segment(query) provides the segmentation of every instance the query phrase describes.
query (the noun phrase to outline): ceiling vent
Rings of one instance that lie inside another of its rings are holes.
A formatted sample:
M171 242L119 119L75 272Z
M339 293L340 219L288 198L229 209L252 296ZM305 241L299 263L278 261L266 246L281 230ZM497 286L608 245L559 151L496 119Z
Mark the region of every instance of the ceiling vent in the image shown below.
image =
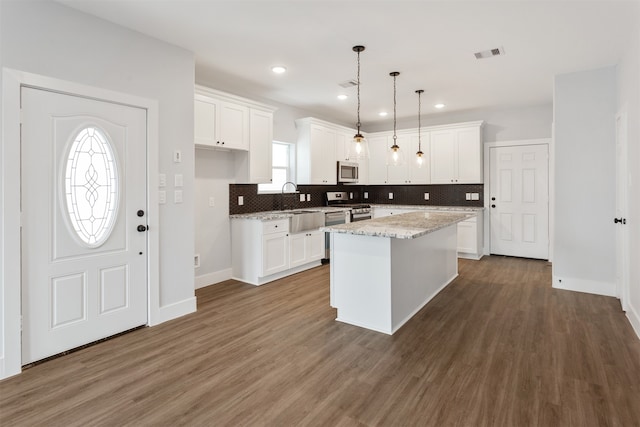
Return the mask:
M504 48L502 47L492 49L474 53L476 59L482 59L497 56L504 55L505 53Z
M352 79L353 80L348 80L339 84L339 86L343 87L344 88L348 88L353 87L358 85L357 81Z

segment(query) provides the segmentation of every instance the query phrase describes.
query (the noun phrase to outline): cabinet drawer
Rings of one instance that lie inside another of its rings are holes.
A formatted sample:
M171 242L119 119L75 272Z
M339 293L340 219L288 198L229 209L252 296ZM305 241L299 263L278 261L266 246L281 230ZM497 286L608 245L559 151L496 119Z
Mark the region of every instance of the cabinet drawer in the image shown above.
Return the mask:
M277 219L279 220L265 221L262 222L262 233L263 235L280 232L289 232L289 219Z

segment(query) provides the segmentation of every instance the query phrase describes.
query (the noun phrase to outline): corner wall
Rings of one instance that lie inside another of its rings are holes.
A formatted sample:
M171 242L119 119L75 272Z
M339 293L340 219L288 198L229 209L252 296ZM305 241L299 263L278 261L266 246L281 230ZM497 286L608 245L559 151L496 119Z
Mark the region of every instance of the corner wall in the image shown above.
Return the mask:
M553 273L553 287L611 296L616 293L615 250L615 232L613 220L615 213L615 155L616 67L599 69L556 76L554 84L555 164L555 212L554 216L555 230Z

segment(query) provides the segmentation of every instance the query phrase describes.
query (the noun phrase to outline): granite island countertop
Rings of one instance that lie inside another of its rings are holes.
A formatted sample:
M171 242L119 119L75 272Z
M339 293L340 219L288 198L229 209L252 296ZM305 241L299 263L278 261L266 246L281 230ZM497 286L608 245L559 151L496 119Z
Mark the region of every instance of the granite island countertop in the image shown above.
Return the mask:
M475 216L475 213L451 212L413 212L374 219L349 223L326 227L321 227L319 231L348 234L405 239L414 239L465 220Z
M233 214L229 215L229 218L234 219L243 219L264 220L262 221L277 219L289 218L294 216L293 212L300 211L311 211L327 213L328 212L343 212L349 210L348 208L322 206L318 207L313 207L290 210L267 211L263 211L241 214Z

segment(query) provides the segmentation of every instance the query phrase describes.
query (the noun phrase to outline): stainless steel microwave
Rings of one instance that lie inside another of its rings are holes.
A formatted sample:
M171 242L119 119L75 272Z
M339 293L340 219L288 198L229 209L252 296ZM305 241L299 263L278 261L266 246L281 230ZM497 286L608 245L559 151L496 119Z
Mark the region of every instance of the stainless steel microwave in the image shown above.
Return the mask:
M358 163L338 161L337 166L337 181L341 183L353 183L358 182L359 171L358 170Z

